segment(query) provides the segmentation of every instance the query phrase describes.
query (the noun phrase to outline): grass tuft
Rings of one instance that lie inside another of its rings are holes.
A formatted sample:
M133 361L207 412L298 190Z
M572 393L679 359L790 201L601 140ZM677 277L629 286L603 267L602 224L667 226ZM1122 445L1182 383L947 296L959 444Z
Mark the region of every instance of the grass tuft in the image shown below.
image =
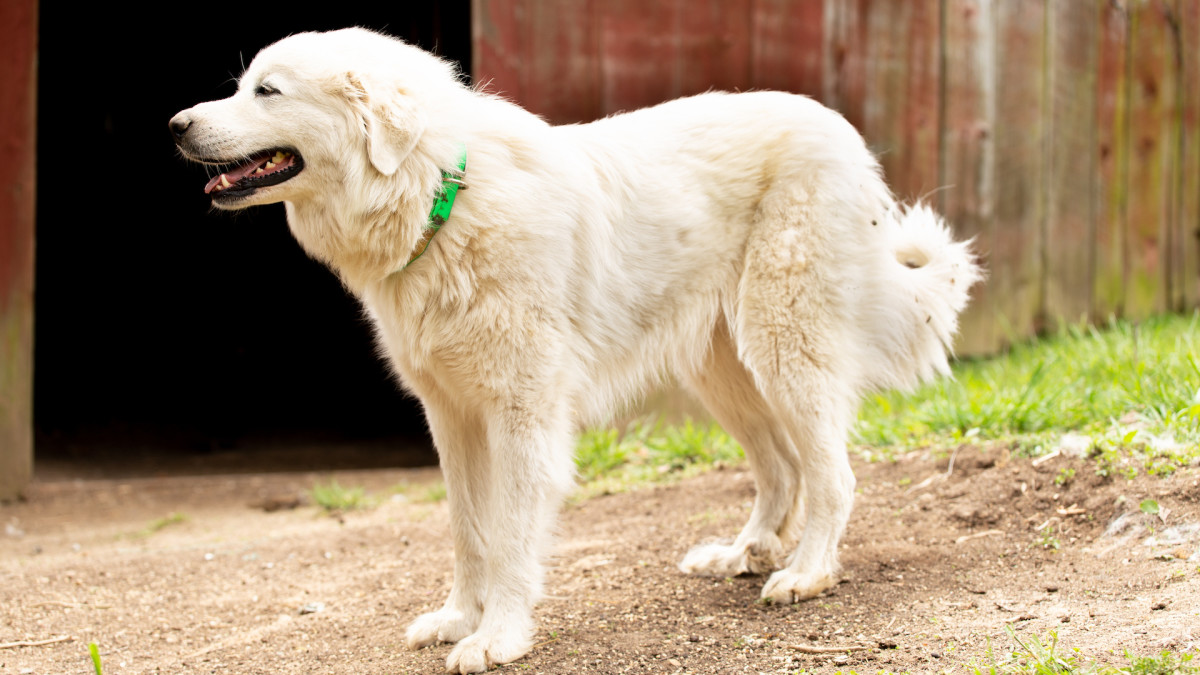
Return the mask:
M94 669L96 675L103 675L101 660L97 643L91 641L88 646L90 656Z
M147 538L168 527L185 523L189 520L186 515L176 512L171 512L167 516L155 520L150 523L142 530L126 535L132 538L139 539Z
M365 489L360 486L348 488L342 486L333 478L327 484L316 483L310 492L313 502L328 513L336 513L369 508L375 505L375 501L368 496Z
M1136 656L1127 651L1123 654L1128 662L1128 666L1115 666L1083 661L1078 649L1063 650L1060 646L1057 634L1053 631L1048 632L1045 642L1036 635L1018 636L1011 625L1006 625L1005 630L1017 647L997 660L990 643L985 653L985 663L981 665L973 659L968 665L969 672L975 675L1050 675L1059 674L1092 675L1194 675L1200 672L1200 668L1190 664L1194 657L1191 652L1175 653L1165 650L1154 656Z
M610 428L589 430L582 434L577 444L576 465L584 495L622 492L639 485L667 482L702 472L720 463L730 464L740 462L743 456L740 446L715 423L688 421L678 425L668 425L659 421L634 423L624 431Z
M1087 434L1103 468L1120 471L1122 457L1134 456L1150 473L1168 473L1200 458L1200 312L1189 316L1163 316L1136 323L1115 320L1102 329L1084 326L1069 326L1053 337L1019 344L999 357L958 362L954 368L954 379L942 378L909 394L892 392L874 395L864 404L855 431L856 440L869 448L869 455L889 459L895 452L920 447L951 447L970 437L1008 441L1027 454L1047 453L1065 431Z

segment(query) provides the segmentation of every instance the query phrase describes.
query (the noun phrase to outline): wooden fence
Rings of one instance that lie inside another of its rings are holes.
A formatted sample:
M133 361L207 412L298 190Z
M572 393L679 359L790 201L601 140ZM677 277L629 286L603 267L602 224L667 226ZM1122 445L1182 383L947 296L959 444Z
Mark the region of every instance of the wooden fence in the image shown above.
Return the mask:
M474 77L556 123L583 121L711 89L782 89L811 95L841 112L862 131L882 160L889 182L900 197L931 199L965 236L973 236L990 272L965 319L960 353L985 353L1063 321L1131 317L1194 307L1200 302L1200 0L475 0L473 4Z
M5 0L0 6L0 503L20 496L32 472L33 301L34 261L34 202L36 66L37 0Z

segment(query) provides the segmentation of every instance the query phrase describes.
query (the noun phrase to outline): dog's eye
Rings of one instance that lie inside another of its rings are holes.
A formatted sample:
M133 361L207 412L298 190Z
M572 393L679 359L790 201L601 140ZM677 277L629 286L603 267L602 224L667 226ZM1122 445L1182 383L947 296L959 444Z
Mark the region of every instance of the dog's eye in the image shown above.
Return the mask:
M255 95L261 97L268 97L280 94L279 90L265 83L260 83L255 90Z

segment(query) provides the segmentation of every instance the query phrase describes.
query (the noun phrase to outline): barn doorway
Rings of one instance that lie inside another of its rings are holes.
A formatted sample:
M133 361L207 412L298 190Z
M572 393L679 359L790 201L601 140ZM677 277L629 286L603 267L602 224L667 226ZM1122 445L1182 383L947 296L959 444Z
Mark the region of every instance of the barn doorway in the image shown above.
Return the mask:
M287 231L282 205L233 214L209 212L202 167L188 165L176 156L166 123L175 112L201 101L228 96L241 69L260 48L291 33L357 25L385 31L459 62L468 73L471 62L469 1L433 0L418 4L280 6L272 3L244 3L234 6L165 3L148 11L109 4L84 4L62 13L42 2L39 41L35 386L36 474L137 475L186 471L313 470L423 464L435 461L418 405L402 394L375 353L370 331L357 305L327 270L307 258Z

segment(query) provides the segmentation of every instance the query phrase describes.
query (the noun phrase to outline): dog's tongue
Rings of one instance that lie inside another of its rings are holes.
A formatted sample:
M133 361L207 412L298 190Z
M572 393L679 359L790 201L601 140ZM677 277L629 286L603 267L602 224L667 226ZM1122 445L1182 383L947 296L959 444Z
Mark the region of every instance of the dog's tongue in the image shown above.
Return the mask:
M251 157L248 161L232 170L218 175L209 180L204 189L205 195L226 188L250 176L263 176L275 172L292 165L294 160L294 155L280 151L267 151Z

